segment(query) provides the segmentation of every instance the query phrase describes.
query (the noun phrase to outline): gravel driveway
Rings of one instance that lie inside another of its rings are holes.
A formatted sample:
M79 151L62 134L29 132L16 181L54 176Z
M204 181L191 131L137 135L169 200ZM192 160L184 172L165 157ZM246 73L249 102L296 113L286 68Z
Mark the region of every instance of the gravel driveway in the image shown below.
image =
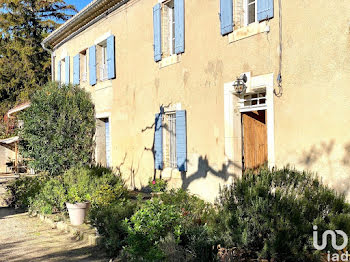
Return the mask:
M70 235L51 228L48 224L44 223L37 218L31 218L25 213L9 208L0 206L0 262L21 261L95 261L110 261L103 257L103 252L95 247L89 247L85 241L74 241Z

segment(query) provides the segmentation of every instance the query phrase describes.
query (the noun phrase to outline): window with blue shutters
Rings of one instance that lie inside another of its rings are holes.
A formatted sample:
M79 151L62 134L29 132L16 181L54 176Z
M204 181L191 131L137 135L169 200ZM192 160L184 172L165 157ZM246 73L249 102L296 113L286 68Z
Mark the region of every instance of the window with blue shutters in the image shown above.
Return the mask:
M184 0L171 0L165 1L162 4L158 3L153 9L154 45L154 60L157 62L165 58L176 54L180 54L185 52L185 11Z
M219 15L221 27L220 29L222 35L226 35L238 29L245 27L249 25L273 18L274 11L273 8L273 0L220 0L220 11Z
M182 110L176 111L171 111L156 115L155 130L155 142L154 146L155 152L155 165L156 169L173 168L183 172L187 171L187 134L186 115L186 111Z

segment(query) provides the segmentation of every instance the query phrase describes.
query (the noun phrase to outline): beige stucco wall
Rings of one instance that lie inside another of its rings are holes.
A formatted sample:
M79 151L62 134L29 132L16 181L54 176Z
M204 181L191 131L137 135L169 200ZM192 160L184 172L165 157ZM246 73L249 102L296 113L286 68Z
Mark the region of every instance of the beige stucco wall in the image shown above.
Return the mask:
M10 158L10 160L14 160L15 159L15 155L14 151L7 149L6 147L0 146L0 173L4 173L10 170L6 170L6 163Z
M180 58L180 62L160 69L153 59L153 25L152 8L158 0L133 0L55 50L56 61L69 55L72 63L75 54L93 45L96 39L108 32L116 36L116 79L99 83L93 87L84 85L91 93L96 105L97 114L111 113L112 165L120 167L130 187L143 187L153 174L153 156L151 150L153 142L153 130L154 114L158 112L161 105L181 103L181 108L187 110L188 173L182 176L176 172L163 172L165 177L172 176L172 184L184 187L208 200L213 200L217 194L220 184L229 183L233 177L240 175L239 168L226 165L225 150L224 83L233 81L241 72L251 72L253 77L273 73L276 85L279 59L278 44L278 1L275 1L275 17L269 21L270 33L262 33L231 43L228 36L221 37L218 14L220 0L185 1L185 52ZM318 172L329 183L344 191L350 176L350 135L348 131L350 110L349 96L350 64L349 2L320 0L309 3L303 0L283 1L283 61L282 65L283 97L274 97L276 166L282 166L289 163L298 168L305 168Z

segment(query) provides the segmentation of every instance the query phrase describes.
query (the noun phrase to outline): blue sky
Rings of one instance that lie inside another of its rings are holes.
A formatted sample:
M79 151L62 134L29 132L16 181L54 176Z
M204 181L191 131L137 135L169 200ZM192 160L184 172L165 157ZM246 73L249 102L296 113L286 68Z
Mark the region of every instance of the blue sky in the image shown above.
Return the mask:
M91 2L93 0L66 0L67 5L68 4L72 4L75 5L75 6L78 10L79 11Z

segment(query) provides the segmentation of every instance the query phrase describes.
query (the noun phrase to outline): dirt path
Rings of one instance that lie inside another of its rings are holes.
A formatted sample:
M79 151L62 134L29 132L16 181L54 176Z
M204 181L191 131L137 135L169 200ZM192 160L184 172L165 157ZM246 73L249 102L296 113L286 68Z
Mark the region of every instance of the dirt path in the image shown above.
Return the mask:
M22 213L11 208L4 207L0 207L0 262L21 261L88 261L110 261L103 257L103 252L96 248L89 247L85 241L79 241L73 240L71 236L55 229L51 229L49 225L41 221L37 218L30 218L26 213ZM0 183L0 192L2 186Z

